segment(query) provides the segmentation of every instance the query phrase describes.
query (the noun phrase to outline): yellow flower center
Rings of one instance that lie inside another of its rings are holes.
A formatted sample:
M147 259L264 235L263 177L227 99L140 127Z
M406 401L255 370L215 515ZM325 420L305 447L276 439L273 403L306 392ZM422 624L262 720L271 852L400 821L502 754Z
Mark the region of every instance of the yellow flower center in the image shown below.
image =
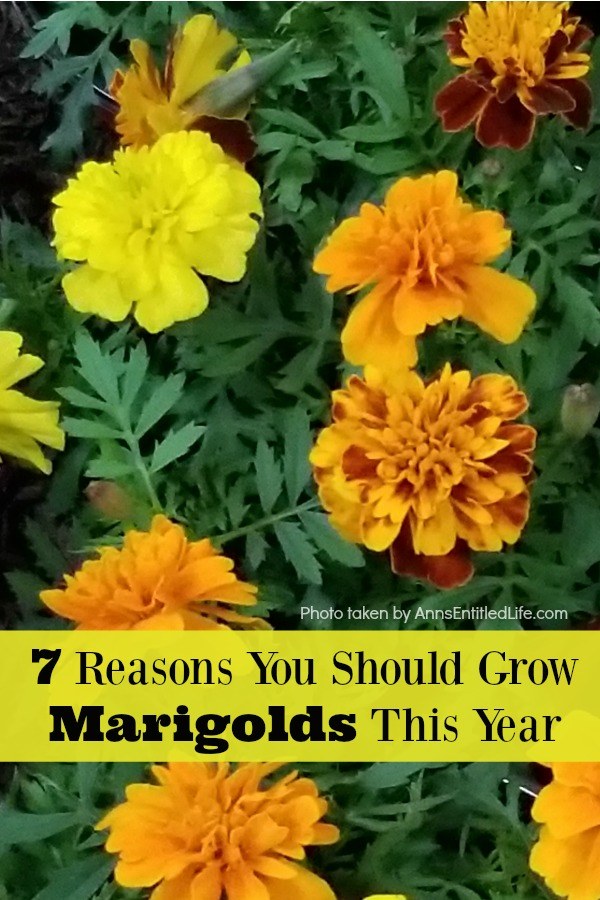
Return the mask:
M535 86L543 79L545 72L545 53L549 40L562 26L563 14L570 4L561 2L506 2L500 0L482 6L477 3L472 3L464 20L465 34L462 41L462 49L470 66L481 58L487 59L497 76L503 77L510 74L529 87Z

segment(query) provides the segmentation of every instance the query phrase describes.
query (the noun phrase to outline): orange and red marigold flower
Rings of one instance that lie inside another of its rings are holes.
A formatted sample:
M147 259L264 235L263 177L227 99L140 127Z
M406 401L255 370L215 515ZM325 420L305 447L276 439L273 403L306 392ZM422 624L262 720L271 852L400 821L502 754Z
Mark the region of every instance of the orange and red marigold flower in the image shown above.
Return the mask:
M458 179L453 171L441 171L416 178L403 177L390 188L382 206L364 203L358 215L345 220L335 230L314 260L314 271L328 276L327 287L332 293L342 289L353 292L368 288L367 293L354 305L342 334L342 346L345 357L356 365L372 364L384 370L414 365L417 359L416 338L429 326L461 316L502 342L511 343L519 337L535 305L535 295L530 286L489 266L510 246L511 234L500 212L476 209L458 195Z
M111 829L105 849L120 856L115 871L116 882L127 888L154 888L149 900L321 900L335 900L334 894L325 882L302 864L306 846L331 844L339 840L338 828L321 821L328 808L327 801L320 797L314 782L293 772L266 785L261 783L281 766L277 764L242 764L232 770L227 763L174 763L152 769L158 785L134 784L127 788L125 802L114 809L97 825L97 829Z
M541 826L538 842L533 847L530 859L531 868L542 876L552 891L568 900L597 900L600 894L600 762L583 763L551 763L553 779L550 784L542 789L532 807L532 816Z
M108 547L100 550L99 559L86 561L74 575L65 575L65 587L43 591L40 596L42 602L54 612L74 622L79 630L220 630L231 626L250 627L268 627L262 619L244 616L230 606L253 606L256 602L256 587L239 580L233 572L233 562L215 549L208 538L189 542L182 527L157 514L148 533L132 530L126 534L122 548Z
M513 422L527 409L527 400L510 376L491 374L473 378L467 370L453 373L447 364L439 377L425 384L413 370L391 375L367 367L364 379L352 375L345 389L333 392L333 423L322 431L310 455L320 498L334 526L346 538L376 551L390 550L393 571L429 581L442 589L468 582L473 572L469 551L498 551L518 540L529 514L529 486L536 433L532 427Z
M512 2L498 1L490 3L470 2L468 12L449 24L445 37L451 62L468 71L455 78L437 94L435 105L445 130L453 133L476 123L476 139L486 147L502 146L519 150L528 144L533 134L536 115L561 114L572 125L583 128L589 124L592 104L591 90L583 80L590 67L590 55L579 48L593 35L578 19L569 16L569 2Z

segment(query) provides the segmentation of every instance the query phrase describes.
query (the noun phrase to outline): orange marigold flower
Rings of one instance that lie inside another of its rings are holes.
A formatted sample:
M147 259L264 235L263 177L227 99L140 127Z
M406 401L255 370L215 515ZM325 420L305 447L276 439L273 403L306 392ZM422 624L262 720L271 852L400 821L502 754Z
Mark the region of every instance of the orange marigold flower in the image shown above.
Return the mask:
M551 763L553 781L541 790L532 807L532 815L535 821L542 824L538 841L532 849L530 860L531 868L543 877L548 885L556 894L569 900L597 900L600 895L600 859L597 852L600 842L600 762L583 763Z
M511 377L493 373L475 378L467 371L452 372L447 364L439 377L425 384L414 371L383 375L375 369L367 368L364 379L352 375L345 388L333 393L333 423L322 431L310 455L322 504L329 513L331 522L344 537L376 551L390 550L392 567L396 573L425 579L444 589L468 582L473 570L468 551L498 551L519 538L529 513L529 479L536 436L534 428L512 422L527 409L527 400Z
M250 606L256 603L256 587L238 580L233 571L233 562L215 549L209 539L188 542L182 527L157 514L148 532L128 531L122 549L111 547L101 549L99 559L86 561L74 576L66 575L64 588L43 591L40 596L42 602L57 614L75 622L78 630L208 630L227 629L230 625L268 627L262 619L248 617L230 609L230 605Z
M462 316L502 342L510 343L518 338L535 304L535 293L526 284L487 265L509 248L511 235L501 214L490 210L477 210L459 197L457 175L449 170L416 178L403 177L390 188L381 207L368 203L363 204L358 215L342 221L314 260L314 271L328 276L327 287L329 291L370 289L353 308L342 334L344 356L356 365L372 364L385 369L414 365L417 359L415 338L429 326Z
M164 72L159 72L146 41L138 39L130 41L130 50L135 63L125 72L116 70L110 88L110 93L119 106L115 124L122 144L138 147L153 144L162 134L193 128L209 132L215 141L221 144L226 151L245 161L253 154L254 146L248 127L236 118L247 113L247 104L235 112L235 116L214 118L210 108L203 108L200 100L190 103L201 90L225 74L249 63L251 58L245 50L239 51L237 38L227 30L221 29L211 15L196 15L186 22L183 28L178 30L168 48Z
M579 49L593 34L568 13L570 4L566 2L510 2L498 0L492 3L471 2L467 13L450 23L445 37L451 62L469 71L455 78L437 94L435 105L445 131L458 132L475 122L477 140L486 147L502 146L519 150L528 144L533 134L536 115L560 114L575 127L585 128L589 124L592 104L591 89L582 79L589 70L590 56Z
M110 812L96 827L111 829L105 849L119 855L114 877L120 885L131 888L154 887L149 900L331 900L336 900L327 883L296 861L305 859L305 846L331 844L339 839L338 828L320 821L329 808L311 779L299 778L295 771L265 787L260 782L279 768L279 764L242 764L232 771L227 763L173 763L151 769L159 785L134 784L127 788L125 802Z

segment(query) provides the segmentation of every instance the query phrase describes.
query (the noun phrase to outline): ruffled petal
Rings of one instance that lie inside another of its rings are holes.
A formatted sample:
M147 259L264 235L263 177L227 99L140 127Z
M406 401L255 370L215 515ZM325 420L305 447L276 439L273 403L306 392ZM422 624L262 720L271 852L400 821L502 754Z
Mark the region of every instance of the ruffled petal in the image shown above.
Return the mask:
M132 302L123 291L117 274L113 274L94 269L90 265L84 264L66 275L62 281L63 289L70 305L79 312L96 314L110 321L117 322L123 321L131 309Z
M343 352L346 359L356 365L375 365L382 369L394 370L414 366L417 360L417 351L414 337L400 334L395 326L392 303L389 297L374 290L356 303L351 311L341 336Z
M500 103L496 97L490 97L482 111L477 123L476 134L477 140L484 146L489 148L498 147L506 147L516 150L523 149L530 141L533 135L535 120L534 114L523 105L518 96L514 95L504 103Z
M208 292L204 283L191 269L165 263L158 272L159 281L155 289L137 302L134 313L136 319L141 326L151 333L156 333L169 327L176 322L183 321L198 316L208 307Z
M554 113L566 113L574 110L576 104L573 96L561 85L545 80L521 94L521 99L524 105L533 113L539 115Z
M292 879L278 880L268 878L264 879L268 892L269 900L336 900L334 893L326 882L308 869L298 866L296 877Z
M444 130L448 132L459 132L474 122L480 114L491 95L486 90L483 86L467 75L459 75L438 92L435 99L435 107L437 114L441 117Z
M569 122L573 126L580 129L585 129L590 125L593 102L593 96L590 86L584 81L580 79L569 79L561 82L561 88L568 92L573 99L575 104L571 110L564 112L564 116Z
M519 338L535 306L536 295L530 286L510 275L488 267L476 266L468 266L461 270L459 277L465 289L463 317L503 343L512 343Z
M450 589L464 585L472 578L474 570L466 545L462 542L457 542L452 551L444 556L427 556L415 553L412 544L409 531L406 527L390 549L391 567L395 574L409 577L428 582L441 589Z

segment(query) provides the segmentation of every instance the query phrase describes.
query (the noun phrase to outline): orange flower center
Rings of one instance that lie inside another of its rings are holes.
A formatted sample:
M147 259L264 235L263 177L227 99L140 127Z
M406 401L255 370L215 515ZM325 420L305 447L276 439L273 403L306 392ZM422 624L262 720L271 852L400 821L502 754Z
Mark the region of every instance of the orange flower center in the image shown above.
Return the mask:
M402 409L395 408L396 402L391 399L388 421L381 423L379 433L370 432L377 442L371 449L364 447L362 461L356 474L376 479L385 487L392 485L403 495L407 488L415 494L427 489L433 492L438 501L448 497L453 487L462 481L467 469L481 469L486 467L478 459L478 452L485 442L468 423L475 415L474 408L456 409L456 398L443 398L440 391L431 385L422 402L409 413L404 403ZM507 445L506 441L496 442L495 450ZM352 450L348 459L349 469L352 470Z
M235 865L243 860L243 854L240 842L246 825L252 817L243 807L244 795L228 809L216 798L198 797L198 802L191 800L191 805L182 811L181 821L172 823L172 833L186 851L197 855L197 862L203 865L217 862L224 867Z
M379 233L379 246L376 251L381 277L392 277L406 289L410 289L418 285L424 287L434 287L441 286L452 290L453 284L452 272L459 264L472 261L476 248L462 236L458 221L462 211L467 205L457 198L453 207L443 209L434 207L426 210L409 209L386 211L388 220Z

